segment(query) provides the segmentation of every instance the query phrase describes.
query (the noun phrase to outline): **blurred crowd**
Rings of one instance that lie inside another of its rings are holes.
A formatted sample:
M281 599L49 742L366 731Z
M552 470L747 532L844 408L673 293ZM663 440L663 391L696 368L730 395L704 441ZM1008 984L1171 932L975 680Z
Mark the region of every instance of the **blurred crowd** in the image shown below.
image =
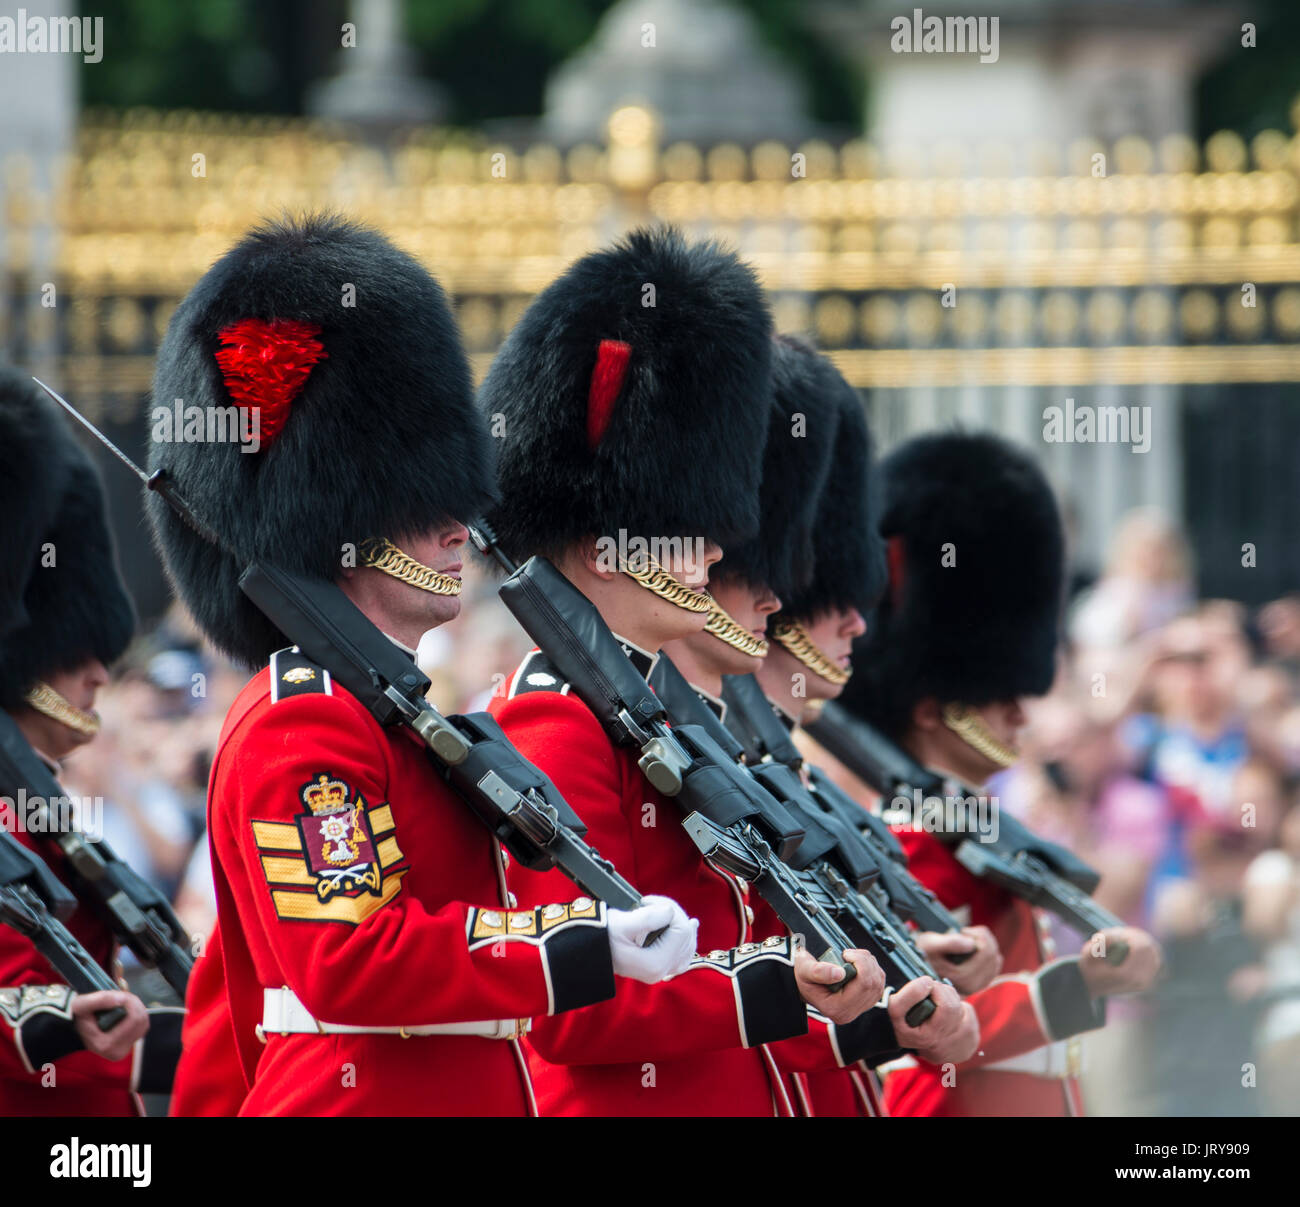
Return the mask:
M1157 991L1142 1000L1111 1003L1111 1026L1088 1036L1085 1087L1091 1114L1300 1114L1300 595L1251 610L1234 602L1197 600L1192 559L1183 534L1163 517L1143 511L1130 514L1115 534L1106 567L1095 583L1077 585L1067 613L1067 646L1054 692L1029 706L1022 761L991 786L1001 803L1049 837L1067 843L1103 873L1098 900L1128 921L1153 930L1165 947L1167 970ZM206 648L185 615L176 608L137 643L97 705L103 719L102 735L68 760L68 791L104 799L104 835L141 874L168 889L192 934L208 935L216 914L204 827L207 777L223 718L248 677ZM495 597L495 584L470 561L466 567L465 607L456 621L426 635L418 660L433 682L430 699L446 712L479 709L515 668L529 641ZM1058 949L1077 952L1081 940L1059 927Z
M1144 1000L1111 1002L1109 1027L1087 1037L1089 1109L1098 1114L1189 1115L1299 1114L1300 1103L1300 596L1281 599L1254 610L1230 601L1196 599L1192 560L1183 535L1160 515L1141 510L1128 515L1114 537L1107 566L1098 581L1077 591L1067 613L1065 656L1052 694L1028 705L1021 760L994 788L1005 806L1041 832L1074 848L1103 874L1097 898L1114 912L1156 934L1164 946L1167 970L1156 991ZM1077 951L1080 940L1060 927L1059 950Z

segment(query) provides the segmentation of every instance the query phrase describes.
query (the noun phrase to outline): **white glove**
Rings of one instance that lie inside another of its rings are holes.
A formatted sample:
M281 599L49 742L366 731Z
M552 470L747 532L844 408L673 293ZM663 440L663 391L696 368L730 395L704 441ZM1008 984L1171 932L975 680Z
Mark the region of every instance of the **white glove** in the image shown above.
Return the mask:
M630 911L607 909L607 923L614 973L650 984L660 982L685 971L695 956L699 921L688 917L675 900L663 896L649 895L642 898L642 906ZM643 946L648 936L661 929L665 932L647 946Z

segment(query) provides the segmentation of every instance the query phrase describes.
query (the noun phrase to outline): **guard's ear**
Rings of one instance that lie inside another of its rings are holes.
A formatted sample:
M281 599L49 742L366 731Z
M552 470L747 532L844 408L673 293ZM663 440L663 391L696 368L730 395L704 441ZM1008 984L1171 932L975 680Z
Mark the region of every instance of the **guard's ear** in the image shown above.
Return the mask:
M604 547L607 542L600 541L592 534L588 534L575 543L570 552L572 557L588 573L605 581L612 581L619 573L616 554Z
M913 706L911 720L913 727L924 732L934 732L943 726L942 711L939 701L933 697L924 697Z

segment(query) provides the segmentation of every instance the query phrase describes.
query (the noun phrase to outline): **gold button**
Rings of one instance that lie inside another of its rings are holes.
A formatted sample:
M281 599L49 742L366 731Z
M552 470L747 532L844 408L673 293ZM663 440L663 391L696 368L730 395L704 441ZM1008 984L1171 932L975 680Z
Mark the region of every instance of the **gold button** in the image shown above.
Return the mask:
M558 904L553 904L543 907L542 915L545 920L552 921L563 917L566 912L566 907Z
M480 919L483 924L493 928L501 926L503 921L502 916L499 912L491 910L483 910L480 915Z
M752 925L754 921L754 913L752 907L747 904L744 907L744 912L747 923Z
M707 958L712 961L719 961L725 959L727 952L721 949L715 949L710 951Z
M519 930L531 929L533 925L533 917L531 913L512 914L509 922L510 928Z
M763 941L762 946L766 948L774 948L784 946L785 940L779 936L771 936Z
M593 903L592 899L586 896L581 896L572 902L572 909L579 911L587 911L592 907Z
M749 885L747 880L741 877L736 877L736 882L738 887L742 894L748 894L749 889Z
M508 907L514 909L518 904L517 896L512 892L508 891L506 895Z

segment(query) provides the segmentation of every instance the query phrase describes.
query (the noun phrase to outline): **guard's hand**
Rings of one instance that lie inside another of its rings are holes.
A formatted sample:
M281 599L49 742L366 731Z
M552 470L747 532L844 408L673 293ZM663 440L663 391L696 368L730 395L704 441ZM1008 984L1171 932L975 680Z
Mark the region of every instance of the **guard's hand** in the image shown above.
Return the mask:
M1080 955L1080 968L1092 997L1143 992L1151 988L1161 967L1162 958L1159 946L1152 936L1139 928L1126 926L1107 929L1089 938L1083 945ZM1110 944L1121 940L1128 945L1128 953L1123 962L1116 966L1107 962L1104 955Z
M979 1025L973 1007L962 1001L954 987L934 981L930 976L923 976L906 984L892 994L887 1005L899 1047L916 1049L919 1056L933 1064L956 1063L969 1059L977 1051L979 1042ZM933 1000L936 1010L920 1027L909 1027L905 1017L912 1007L928 996Z
M680 974L687 969L696 953L698 920L688 917L675 900L664 896L646 895L638 908L628 911L613 909L607 910L607 928L615 974L653 984ZM665 932L646 946L647 937L660 930Z
M136 1042L146 1034L150 1025L148 1014L143 1002L136 996L127 992L106 990L74 995L71 1006L73 1020L77 1031L86 1049L108 1061L115 1062L127 1056ZM96 1012L122 1006L126 1011L126 1017L108 1032L101 1031L95 1018Z
M938 975L951 981L960 995L967 996L987 986L1001 971L1003 960L996 938L986 926L964 928L961 932L923 932L916 936L916 941ZM972 952L961 963L952 963L948 956Z
M848 1023L880 1000L886 985L885 974L873 956L865 950L845 949L842 954L845 960L853 964L857 971L855 977L842 989L834 991L828 988L845 980L845 970L835 964L819 961L802 947L796 951L794 965L799 992L805 1001L835 1023Z

